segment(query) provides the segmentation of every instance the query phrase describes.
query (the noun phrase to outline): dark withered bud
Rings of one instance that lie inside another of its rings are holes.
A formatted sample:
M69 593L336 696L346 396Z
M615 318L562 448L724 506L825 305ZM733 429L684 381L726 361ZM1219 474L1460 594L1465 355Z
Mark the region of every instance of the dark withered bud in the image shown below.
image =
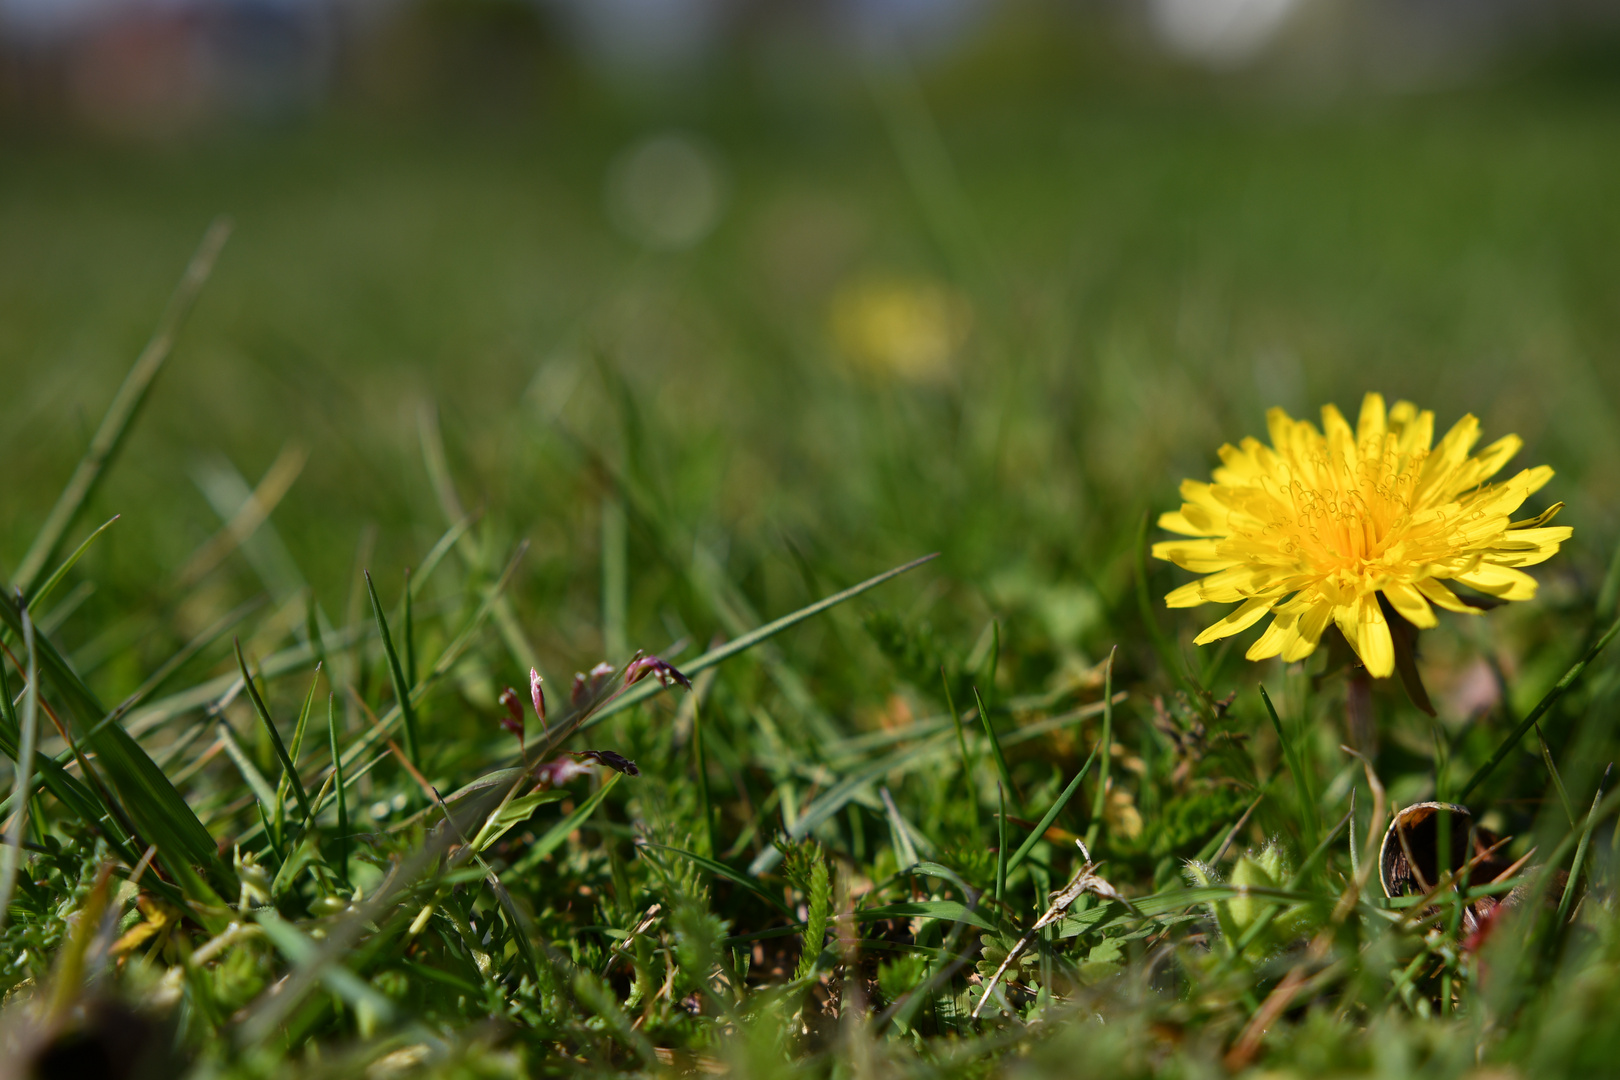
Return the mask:
M626 684L631 685L650 675L666 687L678 684L689 690L692 684L686 676L667 662L655 656L638 658L629 665L626 675Z
M510 732L521 736L524 730L523 717L520 700L514 689L508 687L503 690L498 699L506 709L509 715L500 721L503 728Z
M640 775L639 769L635 763L612 751L600 750L585 750L573 752L574 756L594 761L621 773L635 777Z

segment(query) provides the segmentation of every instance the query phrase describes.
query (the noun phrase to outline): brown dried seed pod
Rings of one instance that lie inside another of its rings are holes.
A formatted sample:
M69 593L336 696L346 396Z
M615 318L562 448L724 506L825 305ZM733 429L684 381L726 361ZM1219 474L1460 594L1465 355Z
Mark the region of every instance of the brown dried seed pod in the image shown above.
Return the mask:
M1424 801L1398 811L1385 834L1380 853L1380 879L1386 896L1393 897L1426 892L1438 882L1442 872L1439 833L1442 810L1449 813L1449 855L1445 869L1458 872L1472 860L1479 859L1467 875L1467 885L1480 885L1491 881L1509 865L1498 853L1487 854L1500 839L1491 831L1475 825L1470 811L1462 805Z

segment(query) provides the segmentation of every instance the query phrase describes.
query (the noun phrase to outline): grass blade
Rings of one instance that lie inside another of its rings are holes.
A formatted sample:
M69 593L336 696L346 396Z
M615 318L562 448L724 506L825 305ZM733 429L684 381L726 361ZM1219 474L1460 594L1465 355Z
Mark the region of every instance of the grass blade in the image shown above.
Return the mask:
M1585 821L1558 910L1559 923L1566 921L1571 903L1576 893L1579 878L1582 870L1592 833L1597 822L1598 811L1603 798L1603 785L1600 781ZM1603 779L1607 779L1609 770L1606 769Z
M413 590L411 586L411 572L408 567L404 573L405 582L402 599L402 633L404 652L403 665L406 685L412 687L416 685L417 677L413 600Z
M840 780L803 809L787 835L796 843L851 801L861 789L881 776L914 768L931 757L948 755L947 735L942 732L916 745L904 748L868 764ZM749 866L748 873L757 876L770 870L781 860L781 853L773 846L763 849Z
M42 684L53 688L87 747L110 780L126 815L145 842L156 846L161 859L173 878L198 887L203 884L191 868L204 867L211 886L195 898L210 904L219 904L218 892L235 896L238 890L236 875L219 856L213 839L171 781L121 725L97 726L108 713L47 638L36 638ZM22 614L10 595L0 589L0 620L21 635Z
M399 656L396 650L370 572L366 571L364 576L373 611L388 664L397 703L401 711L403 719L405 749L412 763L420 767L421 758L416 719L410 691Z
M998 783L998 813L997 817L998 837L996 874L994 886L994 897L999 903L1004 895L1007 875L1007 863L1008 827L1005 792L1002 786Z
M1084 765L1039 821L1035 828L1010 858L1007 865L1007 873L1011 874L1034 847L1077 791L1097 756L1098 751L1095 747Z
M950 900L932 900L934 901L903 902L872 908L860 909L855 912L856 919L863 922L896 919L922 918L965 923L984 930L995 931L997 927L986 918L958 901Z
M780 899L748 876L718 861L678 848L645 840L640 846L668 852L685 858L713 875L721 877L744 889L762 900L776 910L792 918L793 913Z
M229 219L220 216L211 223L168 302L155 331L115 395L85 453L20 564L11 584L14 590L26 596L45 565L55 555L62 540L95 489L122 442L153 383L169 355L178 334L232 229Z
M16 808L6 840L4 866L0 870L0 929L5 925L22 857L22 842L28 815L33 777L32 770L36 752L38 717L38 670L36 641L33 624L25 608L23 612L23 641L27 659L27 688L19 729L19 749L15 757L17 763L12 801ZM5 696L8 715L10 711L9 687L0 675L0 693Z
M690 698L692 705L692 737L694 764L700 805L704 823L704 833L708 843L710 857L716 856L719 852L717 829L712 805L707 772L707 763L703 742L702 708L699 701L700 693L694 693Z
M1313 846L1316 842L1317 826L1315 815L1315 802L1302 761L1295 746L1285 733L1279 716L1263 684L1259 690L1264 706L1276 732L1290 771L1293 776L1300 805L1300 817L1305 844Z
M1574 812L1573 805L1557 768L1550 748L1538 723L1534 727L1543 760L1570 825L1573 828L1578 826L1578 819Z
M1590 664L1611 642L1620 630L1620 620L1617 620L1565 674L1499 746L1490 759L1477 770L1457 796L1459 802L1465 801L1470 793L1492 773L1518 744L1520 740L1575 682Z
M268 781L242 748L228 722L222 716L216 725L227 755L231 758L261 806L267 821L272 819L277 796ZM279 844L281 838L273 837Z
M600 788L583 802L567 817L557 823L535 842L519 861L512 868L511 873L524 873L535 866L565 841L569 834L580 827L595 811L606 796L622 778L624 774L614 773Z
M1015 799L1015 806L1022 807L1022 800L1015 788L999 741L982 698L976 686L974 693L980 720L985 732L1000 779L1006 791L1012 793Z
M349 883L348 863L349 833L347 807L338 726L334 705L333 695L329 693L328 706L328 721L330 745L333 764L333 777L337 808L338 871L345 884Z
M93 532L79 546L35 592L27 597L25 606L32 609L43 602L99 536L122 516L116 514Z
M626 509L621 498L610 493L601 502L602 619L603 646L607 656L618 664L629 651L627 632L628 582L628 549Z
M1098 836L1105 819L1110 773L1112 738L1113 692L1113 671L1117 650L1117 644L1111 651L1105 665L1104 677L1103 724L1099 744L1102 756L1096 793L1093 802L1092 818L1087 830L1085 841L1087 852L1095 849Z
M885 572L731 640L682 665L681 670L690 677L772 638L795 625L826 611L938 557L937 552L919 558ZM657 680L648 679L636 685L597 712L581 726L582 731L667 689Z
M313 817L309 799L281 737L249 671L238 639L235 643L235 651L246 690L256 713L269 734L270 740L284 772L284 777L289 783L301 810L306 827ZM273 811L277 800L272 792L269 809Z
M888 788L883 786L880 791L891 833L891 840L896 854L898 871L904 872L919 862L919 857L912 839L912 830L901 814Z

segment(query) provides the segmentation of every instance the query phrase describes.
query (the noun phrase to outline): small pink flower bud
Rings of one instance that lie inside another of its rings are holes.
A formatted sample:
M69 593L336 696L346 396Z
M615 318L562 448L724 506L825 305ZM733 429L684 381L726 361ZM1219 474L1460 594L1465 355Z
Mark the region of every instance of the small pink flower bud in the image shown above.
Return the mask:
M531 668L530 679L531 695L535 711L543 726L546 722L546 705L542 685L542 678L536 669Z
M543 763L536 768L535 773L539 787L555 787L561 785L578 776L590 774L591 766L567 757L562 757L549 762Z
M686 676L674 667L658 657L649 656L635 660L627 669L626 680L627 685L633 684L650 675L666 687L678 684L690 690L691 682Z
M570 695L572 704L577 707L594 697L605 683L615 672L614 666L604 661L599 663L591 669L589 673L575 673Z

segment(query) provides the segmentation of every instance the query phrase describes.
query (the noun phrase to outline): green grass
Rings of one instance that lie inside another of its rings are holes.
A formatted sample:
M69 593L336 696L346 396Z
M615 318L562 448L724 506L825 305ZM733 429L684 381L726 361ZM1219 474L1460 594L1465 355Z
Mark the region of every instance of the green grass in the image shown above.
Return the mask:
M1228 1065L1277 1075L1590 1076L1613 1072L1620 936L1614 905L1617 653L1593 651L1615 618L1620 309L1618 88L1538 74L1420 96L1312 100L1250 82L1072 69L1060 48L1009 32L928 77L735 71L654 102L552 77L534 110L401 117L354 103L290 129L227 132L155 149L20 132L0 149L0 571L52 588L1 600L5 759L36 743L22 858L0 942L0 979L17 1032L99 1031L96 1001L143 1005L153 1039L201 1076L351 1076L377 1065L456 1077L730 1068L733 1073L1216 1076ZM1375 687L1378 742L1366 769L1345 751L1345 677L1326 653L1293 668L1190 642L1204 621L1158 603L1185 575L1142 557L1144 515L1173 507L1178 480L1207 473L1219 443L1262 431L1265 408L1354 407L1369 388L1528 439L1521 463L1549 462L1575 538L1539 571L1539 598L1425 633L1421 665L1440 717L1422 716L1396 685ZM1425 799L1461 801L1530 863L1531 895L1475 950L1455 902L1428 913L1386 901L1373 872L1386 811ZM727 166L730 201L716 234L686 254L645 253L613 231L602 208L603 174L628 139L671 124L702 132ZM874 276L945 286L972 315L948 369L920 382L853 364L830 327L838 295ZM176 343L95 483L69 481L215 213L235 228ZM543 674L548 723L527 716L527 760L585 767L533 792L497 696ZM667 656L695 686L581 689L570 677L641 650ZM1029 932L1080 868L1079 837L1105 883ZM935 551L939 556L826 606L821 601ZM585 749L630 758L634 776L568 754ZM268 517L242 508L255 485L278 497Z

